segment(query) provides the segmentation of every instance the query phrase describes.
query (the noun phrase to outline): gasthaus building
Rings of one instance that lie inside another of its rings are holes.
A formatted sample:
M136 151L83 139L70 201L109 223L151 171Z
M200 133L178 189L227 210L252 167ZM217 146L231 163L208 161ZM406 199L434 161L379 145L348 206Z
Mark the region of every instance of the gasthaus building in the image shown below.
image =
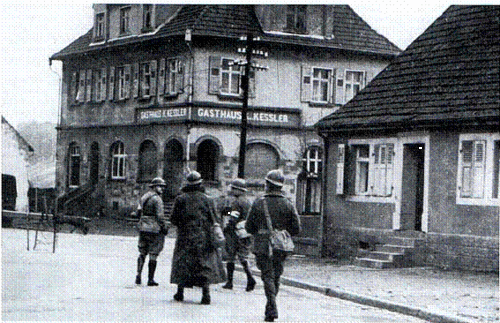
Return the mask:
M242 81L243 66L237 63L246 57L241 49L249 44L240 37L252 33L256 51L252 58L253 67L249 75L248 123L245 178L253 192L263 189L263 179L268 170L281 167L286 176L286 193L296 202L300 213L313 219L310 232L316 229L320 212L323 153L321 139L312 126L348 101L401 52L395 45L369 27L348 5L260 5L251 6L221 5L109 4L94 4L94 27L50 58L63 63L61 113L58 127L57 162L57 190L75 199L80 210L97 211L114 216L128 216L151 179L161 175L168 184L164 199L170 202L179 191L188 168L200 172L212 195L217 196L237 174L242 106ZM318 237L311 233L314 243Z
M420 36L364 89L352 100L337 111L319 121L316 126L320 134L325 138L326 174L324 207L326 247L329 252L338 254L350 249L345 246L361 246L365 254L358 253L358 263L378 267L402 266L415 264L498 272L500 126L500 39L498 35L500 16L500 6L451 6Z

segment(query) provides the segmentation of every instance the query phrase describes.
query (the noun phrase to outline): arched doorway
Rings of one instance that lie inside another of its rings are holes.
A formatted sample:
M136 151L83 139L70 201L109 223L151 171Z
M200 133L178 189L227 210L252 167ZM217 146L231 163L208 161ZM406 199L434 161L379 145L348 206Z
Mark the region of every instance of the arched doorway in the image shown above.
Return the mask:
M148 182L157 176L157 149L154 143L150 140L146 140L140 145L139 155L138 180L142 182Z
M279 155L275 148L268 144L262 143L254 143L248 145L246 154L245 163L245 177L250 178L259 179L263 179L269 170L277 169L279 165Z
M182 145L177 139L173 139L166 143L164 153L164 167L163 178L165 179L167 186L166 185L164 196L166 201L172 200L176 196L180 190L182 185L183 179L183 162L184 150Z
M98 183L99 171L99 146L97 142L93 142L91 145L90 149L89 160L90 164L89 171L89 182L92 184L96 184Z
M207 139L200 143L198 147L197 154L197 170L201 175L204 180L209 181L215 181L217 178L216 174L218 157L219 157L219 147L215 141Z

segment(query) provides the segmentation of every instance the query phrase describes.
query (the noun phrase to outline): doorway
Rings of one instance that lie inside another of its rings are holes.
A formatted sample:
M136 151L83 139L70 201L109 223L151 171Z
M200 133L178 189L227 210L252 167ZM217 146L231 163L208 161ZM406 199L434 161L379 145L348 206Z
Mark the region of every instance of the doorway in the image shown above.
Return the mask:
M173 139L166 143L164 154L164 166L163 177L167 185L164 192L164 197L167 202L172 200L180 192L183 181L184 176L183 167L183 162L184 150L182 145L177 139Z
M405 178L402 182L401 212L400 225L401 230L409 230L422 231L422 217L424 210L424 196L425 152L425 143L409 143L403 145L403 161L402 178Z

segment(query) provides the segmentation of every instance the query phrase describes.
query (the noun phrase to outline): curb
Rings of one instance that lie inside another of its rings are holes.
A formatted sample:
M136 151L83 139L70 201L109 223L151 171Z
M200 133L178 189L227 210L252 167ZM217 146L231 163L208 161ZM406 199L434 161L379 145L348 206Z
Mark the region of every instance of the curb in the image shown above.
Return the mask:
M293 287L321 293L327 296L341 299L368 306L380 308L394 312L416 317L430 322L455 323L470 323L470 321L464 320L454 316L430 312L430 311L407 305L374 298L349 292L334 289L309 283L302 282L297 280L282 276L280 282L285 285ZM234 269L241 272L244 272L243 268L237 264ZM260 277L260 271L252 269L252 274Z

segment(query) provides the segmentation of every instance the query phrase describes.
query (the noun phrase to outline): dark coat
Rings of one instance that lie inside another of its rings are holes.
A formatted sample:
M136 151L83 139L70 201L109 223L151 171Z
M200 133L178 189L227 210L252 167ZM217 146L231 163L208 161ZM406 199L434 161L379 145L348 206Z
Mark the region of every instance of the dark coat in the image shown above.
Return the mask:
M171 223L177 227L177 237L175 245L172 263L171 278L171 283L189 287L197 286L202 287L207 284L214 284L226 281L226 274L223 267L220 251L213 246L210 239L210 229L214 219L216 219L215 208L213 201L204 192L203 188L199 186L188 186L183 189L183 193L176 198L174 204L171 217Z
M224 233L226 240L225 245L226 251L228 255L234 255L238 250L245 253L249 254L249 246L252 241L250 237L243 239L243 240L238 237L236 233L236 223L246 220L251 204L249 200L243 195L228 194L219 201L218 206L219 213L224 217L228 217L227 225L224 228ZM237 219L227 214L232 211L238 211L240 214Z
M168 230L168 225L167 220L164 213L164 206L162 198L154 191L150 190L141 197L138 208L142 210L142 214L139 221L138 225L139 231L146 232L156 233L165 232Z
M268 230L264 208L264 199L266 199L273 229L286 230L293 236L299 234L301 229L300 221L297 210L291 202L285 197L281 191L275 192L267 192L261 197L255 200L250 209L246 222L245 229L250 233L254 235L254 253L259 254L267 254L269 251L269 241L262 234L258 234L259 231L264 232Z

